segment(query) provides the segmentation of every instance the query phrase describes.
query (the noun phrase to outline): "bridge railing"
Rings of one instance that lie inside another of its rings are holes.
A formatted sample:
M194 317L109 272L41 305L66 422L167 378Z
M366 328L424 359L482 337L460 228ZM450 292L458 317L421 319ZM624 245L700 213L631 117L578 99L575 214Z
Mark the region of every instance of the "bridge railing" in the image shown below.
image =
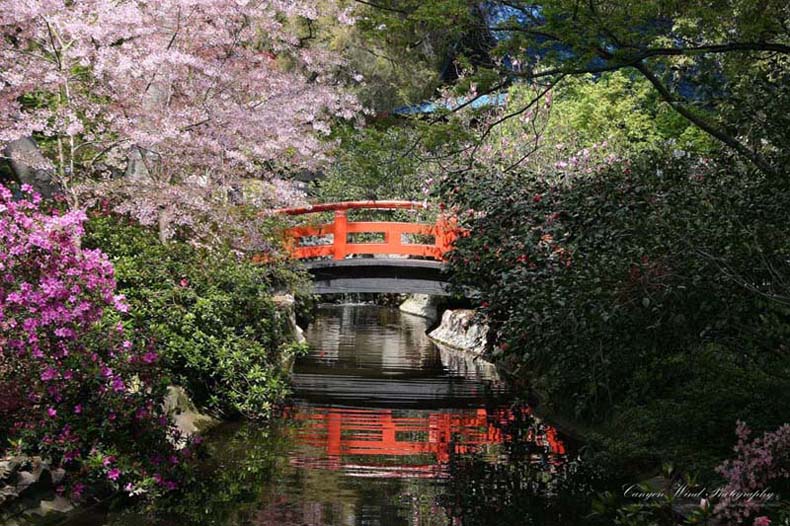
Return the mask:
M458 236L462 234L455 219L441 216L433 223L388 222L378 221L350 222L347 215L348 210L361 209L410 209L427 208L422 203L407 201L355 201L314 205L309 207L282 209L277 212L289 215L300 215L321 212L334 211L334 222L325 224L292 227L285 231L286 244L293 258L304 259L327 257L338 260L354 255L384 255L427 258L442 261ZM380 239L370 242L361 242L348 237L356 234L377 234ZM332 235L331 243L320 244L319 238L327 238ZM305 242L306 238L312 238L313 243ZM410 236L418 241L414 242L408 240ZM433 242L419 242L432 238Z

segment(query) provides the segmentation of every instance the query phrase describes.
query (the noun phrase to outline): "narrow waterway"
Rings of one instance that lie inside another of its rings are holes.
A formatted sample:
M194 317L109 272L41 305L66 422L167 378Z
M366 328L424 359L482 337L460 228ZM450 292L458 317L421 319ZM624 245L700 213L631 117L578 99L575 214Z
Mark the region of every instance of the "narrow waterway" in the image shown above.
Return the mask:
M572 446L556 430L533 417L529 407L516 405L491 366L454 351L438 348L426 335L427 321L389 308L366 305L322 306L306 334L312 351L294 364L294 399L280 419L266 429L250 423L225 426L213 433L208 441L209 457L190 492L157 513L159 524L196 524L282 526L467 526L478 525L572 524L560 499L575 469ZM105 516L104 524L135 525L153 523L151 516L127 510Z

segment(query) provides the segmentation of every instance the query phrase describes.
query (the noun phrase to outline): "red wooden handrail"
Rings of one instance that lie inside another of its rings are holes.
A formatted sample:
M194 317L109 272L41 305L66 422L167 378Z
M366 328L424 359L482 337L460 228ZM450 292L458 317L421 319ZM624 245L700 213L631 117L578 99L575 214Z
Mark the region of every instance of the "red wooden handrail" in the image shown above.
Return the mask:
M303 207L286 208L275 210L276 213L291 215L299 215L322 212L333 211L357 209L429 209L429 204L422 202L395 200L368 200L364 201L350 201L310 205Z
M339 261L350 255L387 255L416 256L442 261L461 232L455 219L440 216L435 223L375 222L348 222L347 210L360 209L405 209L428 208L425 203L409 201L351 201L345 202L320 204L304 207L280 209L276 213L291 215L300 215L320 212L335 211L334 222L315 226L299 226L290 228L285 231L287 248L294 259L305 259L321 257L330 257ZM360 233L371 233L384 234L383 242L365 243L348 242L348 235ZM305 237L323 237L331 234L334 238L332 244L320 245L299 245L300 240ZM402 235L425 235L434 237L434 243L402 243Z

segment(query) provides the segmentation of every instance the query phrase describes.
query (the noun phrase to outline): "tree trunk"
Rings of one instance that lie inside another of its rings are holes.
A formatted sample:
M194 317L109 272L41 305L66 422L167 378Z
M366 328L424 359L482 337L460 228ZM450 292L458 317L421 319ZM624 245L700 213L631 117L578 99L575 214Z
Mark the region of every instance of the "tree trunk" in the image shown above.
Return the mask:
M158 229L159 239L162 244L167 244L169 236L168 235L171 211L170 207L164 207L161 211L159 215L158 222Z

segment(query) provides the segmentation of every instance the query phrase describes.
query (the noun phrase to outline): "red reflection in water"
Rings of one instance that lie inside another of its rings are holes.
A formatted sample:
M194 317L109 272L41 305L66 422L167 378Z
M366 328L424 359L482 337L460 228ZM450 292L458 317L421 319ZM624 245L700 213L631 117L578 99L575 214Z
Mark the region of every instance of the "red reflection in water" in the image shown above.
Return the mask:
M442 478L448 475L448 465L452 455L469 455L485 447L510 441L512 437L503 431L519 416L507 407L490 411L484 408L465 410L420 411L417 417L391 410L360 409L328 407L290 415L303 426L297 436L297 444L323 450L321 457L291 457L291 464L300 467L341 470L350 476L384 478ZM549 466L556 467L564 462L565 447L553 427L545 425L531 426L523 439L535 445L548 460ZM522 417L530 413L528 407L520 410ZM371 457L379 457L375 463Z

